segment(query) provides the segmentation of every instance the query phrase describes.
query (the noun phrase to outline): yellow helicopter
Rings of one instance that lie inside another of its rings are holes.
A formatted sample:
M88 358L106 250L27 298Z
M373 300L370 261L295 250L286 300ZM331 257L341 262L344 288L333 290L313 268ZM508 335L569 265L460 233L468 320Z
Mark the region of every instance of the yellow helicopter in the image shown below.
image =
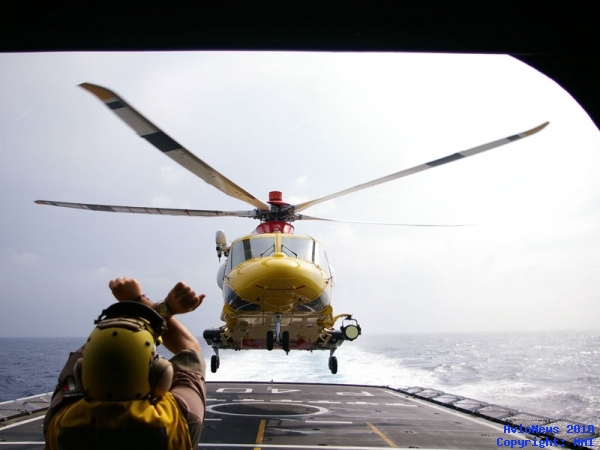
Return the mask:
M309 236L294 234L293 222L299 220L318 220L347 222L298 214L303 210L326 201L483 152L535 134L547 126L547 122L527 131L466 150L313 200L294 205L285 202L280 191L271 191L267 202L261 201L212 168L158 128L115 93L98 85L84 83L79 85L97 97L139 135L170 158L225 194L252 205L255 209L242 211L220 211L86 204L39 200L34 203L98 211L207 217L228 216L252 218L261 221L252 234L238 238L229 244L223 231L216 232L216 250L219 261L223 255L227 259L218 269L217 282L223 293L224 301L221 319L225 324L221 327L204 331L203 337L215 352L211 359L211 371L216 372L220 364L219 349L282 349L287 353L291 350L329 350L329 369L336 374L339 366L334 352L345 341L354 341L361 333L361 326L350 314L334 315L331 302L334 274L321 243ZM340 330L335 330L335 325L341 319Z

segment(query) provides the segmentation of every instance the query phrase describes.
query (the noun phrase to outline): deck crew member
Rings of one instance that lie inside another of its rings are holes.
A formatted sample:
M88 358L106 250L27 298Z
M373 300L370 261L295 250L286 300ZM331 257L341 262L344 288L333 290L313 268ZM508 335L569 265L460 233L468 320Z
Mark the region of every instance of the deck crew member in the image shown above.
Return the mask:
M139 281L129 278L118 278L109 282L109 287L118 302L103 311L96 321L96 327L83 347L71 354L59 377L59 381L44 421L45 449L128 449L133 448L156 449L197 449L204 419L206 398L205 367L199 342L184 325L172 316L193 311L202 303L205 296L197 294L182 282L177 283L162 302L154 303L145 296ZM157 355L156 346L161 341L174 355L169 361Z

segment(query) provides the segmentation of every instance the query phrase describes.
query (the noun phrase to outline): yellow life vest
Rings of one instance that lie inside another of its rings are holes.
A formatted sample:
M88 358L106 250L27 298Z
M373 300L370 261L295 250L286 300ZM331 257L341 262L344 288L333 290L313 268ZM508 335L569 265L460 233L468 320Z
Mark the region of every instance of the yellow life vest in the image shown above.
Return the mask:
M80 400L58 411L52 419L46 434L46 449L51 450L92 449L152 449L169 450L192 449L191 440L187 423L171 393L167 393L155 401L143 400L117 402Z

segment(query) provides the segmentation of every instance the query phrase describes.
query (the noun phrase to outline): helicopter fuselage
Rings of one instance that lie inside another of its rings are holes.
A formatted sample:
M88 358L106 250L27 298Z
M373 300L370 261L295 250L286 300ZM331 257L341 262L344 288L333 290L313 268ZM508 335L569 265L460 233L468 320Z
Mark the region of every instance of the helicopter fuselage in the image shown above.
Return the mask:
M218 282L223 291L224 305L221 318L226 324L226 328L234 347L244 347L264 348L266 332L279 326L282 331L289 331L291 348L303 348L302 342L313 343L307 349L313 346L324 326L330 323L332 310L330 306L333 277L326 255L320 243L312 237L277 232L244 236L234 241L230 247L228 259L219 271Z

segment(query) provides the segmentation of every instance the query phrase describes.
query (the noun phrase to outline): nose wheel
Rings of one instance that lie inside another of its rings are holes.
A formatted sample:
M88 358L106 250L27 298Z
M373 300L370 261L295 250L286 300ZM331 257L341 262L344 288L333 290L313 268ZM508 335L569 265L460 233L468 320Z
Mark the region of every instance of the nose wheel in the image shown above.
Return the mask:
M282 317L281 314L275 314L274 317L275 329L274 333L273 330L269 330L266 335L266 347L269 351L273 350L275 341L281 344L283 350L288 354L290 350L290 339L289 332L285 331L281 332L281 321Z
M290 352L290 340L288 331L284 331L281 335L281 337L277 336L277 341L281 343L281 345L286 354ZM272 351L274 347L275 337L273 331L267 331L266 340L266 347L268 351Z

